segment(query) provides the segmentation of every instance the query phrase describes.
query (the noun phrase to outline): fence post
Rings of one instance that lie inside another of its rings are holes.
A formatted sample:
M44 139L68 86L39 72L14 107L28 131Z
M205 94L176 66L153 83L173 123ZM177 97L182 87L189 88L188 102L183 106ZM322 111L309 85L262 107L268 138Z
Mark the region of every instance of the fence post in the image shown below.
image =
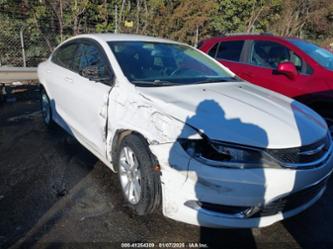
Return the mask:
M114 33L117 33L118 31L118 8L116 3L115 6L115 28Z
M199 31L199 27L197 24L195 34L195 38L194 47L197 47L198 45Z
M21 42L22 54L23 63L23 67L26 67L26 62L25 51L24 44L23 33L23 29L25 28L21 27L20 32L20 38Z

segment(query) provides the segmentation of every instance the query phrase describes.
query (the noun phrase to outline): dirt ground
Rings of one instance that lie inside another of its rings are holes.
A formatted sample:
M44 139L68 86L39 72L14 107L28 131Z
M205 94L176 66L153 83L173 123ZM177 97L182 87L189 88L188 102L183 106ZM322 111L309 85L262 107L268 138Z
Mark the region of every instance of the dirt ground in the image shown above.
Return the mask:
M174 242L201 243L205 246L219 248L333 248L333 179L329 182L327 190L322 199L312 207L298 216L262 229L209 229L188 225L165 218L160 214L155 214L145 218L132 215L122 203L122 198L116 182L117 178L108 168L82 146L59 128L53 131L46 129L42 124L38 101L38 91L9 100L7 103L0 103L0 248L120 248L123 243L134 243L145 242L154 243L155 248L169 247L173 244L158 244L164 242Z

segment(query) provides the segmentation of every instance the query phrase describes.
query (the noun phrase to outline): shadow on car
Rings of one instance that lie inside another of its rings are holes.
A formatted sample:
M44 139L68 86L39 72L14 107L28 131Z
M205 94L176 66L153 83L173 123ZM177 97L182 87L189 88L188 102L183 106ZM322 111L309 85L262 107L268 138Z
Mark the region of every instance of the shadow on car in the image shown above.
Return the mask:
M188 179L194 179L195 183L195 198L202 203L207 203L206 206L201 206L203 211L197 213L197 220L198 224L203 225L200 229L200 243L206 245L210 248L256 248L256 244L251 229L217 229L204 227L205 225L214 224L214 214L218 220L219 216L215 211L210 209L211 207L218 209L220 204L222 204L218 197L222 197L221 192L223 188L228 189L232 184L223 181L219 182L219 178L223 178L223 173L225 169L221 168L221 176L205 174L199 167L191 166L191 162L189 162L188 171ZM250 134L255 134L258 140L268 146L268 139L265 130L256 125L242 122L239 118L228 119L222 107L215 100L204 100L197 105L196 112L193 116L188 117L185 123L196 124L197 129L204 134L206 133L205 129L213 123L219 126L221 130L227 130L231 127L246 131ZM259 183L255 195L258 200L263 201L265 197L265 178L264 171L260 169L256 171L257 179ZM171 148L169 158L169 163L176 168L179 168L175 164L177 155L176 148ZM184 129L178 137L184 140L184 136L190 137L195 134L188 134L188 129ZM217 184L222 185L217 190L204 184L212 181L212 185ZM225 213L220 216L224 215L232 219L237 219L236 215ZM224 199L232 198L232 191L226 192L223 194L228 197ZM206 213L207 212L212 216L207 218ZM252 223L254 227L259 226L259 224ZM213 167L206 165L199 165L203 167ZM220 174L217 167L216 173ZM240 169L228 169L231 171ZM227 223L225 228L228 228Z

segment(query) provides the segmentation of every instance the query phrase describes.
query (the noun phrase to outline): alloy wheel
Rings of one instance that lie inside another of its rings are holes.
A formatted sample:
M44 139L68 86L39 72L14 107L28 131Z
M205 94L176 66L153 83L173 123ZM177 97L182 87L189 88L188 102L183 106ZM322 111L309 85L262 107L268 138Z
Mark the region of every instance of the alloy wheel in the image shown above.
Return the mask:
M139 168L139 164L137 158L135 154L131 148L126 146L121 149L119 160L119 173L121 185L124 194L127 200L133 205L137 204L140 200L141 196L141 173Z

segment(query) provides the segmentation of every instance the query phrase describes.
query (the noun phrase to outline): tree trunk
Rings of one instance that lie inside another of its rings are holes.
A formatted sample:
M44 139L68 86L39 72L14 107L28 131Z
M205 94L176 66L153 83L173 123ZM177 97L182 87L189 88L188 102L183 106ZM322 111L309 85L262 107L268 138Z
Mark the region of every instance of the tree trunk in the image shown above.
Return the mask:
M60 15L59 22L59 29L61 43L63 40L63 5L62 0L59 0Z
M136 0L137 6L136 21L136 33L139 33L140 23L140 7L141 3L140 0Z
M47 45L50 52L54 51L53 50L53 48L50 41L46 35L44 34L43 33L40 27L36 16L34 14L34 22L37 29L42 36Z
M125 6L126 0L122 0L122 3L119 15L119 19L118 23L119 25L118 29L121 30L121 26L123 15L124 8Z

